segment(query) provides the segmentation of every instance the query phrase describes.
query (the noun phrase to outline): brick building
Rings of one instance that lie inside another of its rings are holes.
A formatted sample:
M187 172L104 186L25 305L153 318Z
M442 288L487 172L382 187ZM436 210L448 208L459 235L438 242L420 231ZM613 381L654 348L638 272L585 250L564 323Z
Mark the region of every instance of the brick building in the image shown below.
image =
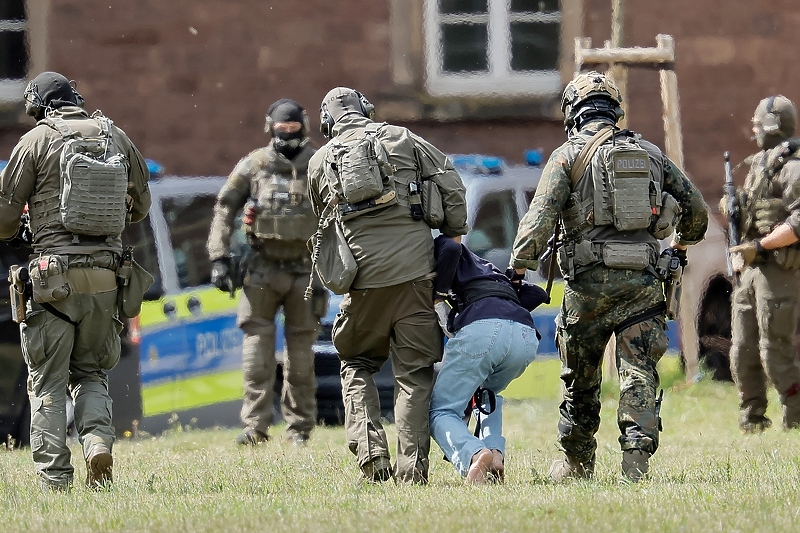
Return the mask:
M42 70L56 70L75 80L90 109L100 108L127 132L147 156L160 161L170 173L186 175L226 175L241 156L266 142L263 126L266 107L279 97L290 96L308 108L317 143L318 105L325 92L338 84L358 88L377 106L378 118L406 125L449 153L482 152L521 162L524 149L540 147L547 153L564 140L559 104L560 91L573 74L573 40L578 35L590 36L597 47L610 37L611 8L609 0L305 0L299 2L256 0L4 0L0 6L0 159L6 159L19 136L33 124L22 112L20 96L26 80ZM673 0L669 2L626 2L624 46L654 46L657 33L675 37L686 168L712 203L720 193L723 151L729 149L737 162L753 150L748 123L759 98L779 92L800 103L800 78L791 60L799 41L800 11L795 0L758 0L737 4L735 11L722 1ZM627 102L629 126L664 146L657 71L631 71L629 75Z

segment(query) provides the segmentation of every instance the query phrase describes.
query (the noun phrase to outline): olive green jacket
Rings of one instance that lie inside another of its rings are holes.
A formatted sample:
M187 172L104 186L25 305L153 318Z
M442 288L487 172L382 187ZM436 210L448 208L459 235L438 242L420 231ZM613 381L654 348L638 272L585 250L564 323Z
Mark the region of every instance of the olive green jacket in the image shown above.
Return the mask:
M465 189L460 177L445 155L426 141L402 127L385 124L377 134L388 156L389 163L394 169L393 177L397 204L351 218L343 222L345 236L358 265L358 272L352 286L355 290L390 286L416 279L432 272L435 266L431 228L422 220L415 220L411 217L408 186L420 173L423 179L430 178L436 183L441 194L445 221L440 231L450 236L462 235L467 233ZM329 164L329 142L315 154L309 163L309 193L315 213L319 216L324 208L324 201L331 191L324 167ZM359 136L371 121L363 116L353 114L344 117L332 128L336 139L346 141ZM419 167L428 167L423 156L439 170L434 177Z
M33 195L44 195L60 189L61 183L60 158L64 142L60 133L48 125L41 122L23 136L13 150L8 164L0 175L0 238L11 238L18 230L21 215L26 204ZM131 222L138 222L146 216L151 204L151 199L148 182L150 176L145 159L121 128L112 125L112 139L120 153L127 157L129 168L128 194L132 203ZM73 235L60 224L48 224L35 233L33 246L34 252L39 253L58 248L62 249L73 244ZM74 106L64 106L50 113L65 120L71 129L86 136L97 136L101 133L98 124L82 108ZM100 240L93 247L118 253L122 251L121 237Z

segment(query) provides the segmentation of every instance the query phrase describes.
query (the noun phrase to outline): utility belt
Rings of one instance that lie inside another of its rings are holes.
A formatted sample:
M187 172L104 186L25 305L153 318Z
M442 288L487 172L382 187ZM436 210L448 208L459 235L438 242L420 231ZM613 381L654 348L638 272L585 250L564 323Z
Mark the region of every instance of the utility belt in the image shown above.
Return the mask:
M342 221L345 221L365 213L397 204L397 196L394 188L386 188L380 196L355 203L343 203L337 204Z
M520 302L517 293L509 284L501 281L487 280L478 280L468 283L463 291L460 303L460 309L461 311L470 305L482 299L490 297L495 297L510 300L520 305Z
M566 242L559 250L559 264L565 279L570 280L579 274L600 265L613 269L636 270L646 270L655 274L654 268L659 258L658 243L638 242L616 242L612 241L598 242L592 242L588 240Z
M30 261L28 268L28 272L31 284L33 301L39 303L56 301L64 299L73 293L88 294L94 294L116 290L117 286L116 269L120 261L111 254L97 257L87 256L68 256L52 254L40 256Z

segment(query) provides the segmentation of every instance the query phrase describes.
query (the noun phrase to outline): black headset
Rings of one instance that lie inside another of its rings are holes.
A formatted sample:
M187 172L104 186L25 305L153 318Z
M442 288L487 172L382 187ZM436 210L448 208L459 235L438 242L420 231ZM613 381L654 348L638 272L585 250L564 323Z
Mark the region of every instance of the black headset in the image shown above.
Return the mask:
M762 128L765 133L774 133L779 131L781 126L780 115L774 112L773 109L776 96L770 96L767 101L766 106L766 114L761 122Z
M333 118L328 111L326 102L322 102L320 109L320 132L327 138L332 138L332 129L335 123ZM372 121L375 115L375 107L363 94L356 90L353 90L359 100L361 114Z
M23 97L25 104L25 113L34 118L40 117L41 113L49 108L45 103L38 91L38 86L32 81L27 84ZM76 89L76 82L70 79L69 84L76 102L74 103L79 107L84 107L85 102L83 97Z

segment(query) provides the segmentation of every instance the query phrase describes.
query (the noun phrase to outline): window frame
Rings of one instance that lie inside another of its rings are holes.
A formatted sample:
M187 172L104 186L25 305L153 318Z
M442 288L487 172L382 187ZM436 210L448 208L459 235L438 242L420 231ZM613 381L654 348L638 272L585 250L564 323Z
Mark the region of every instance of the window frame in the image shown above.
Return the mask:
M551 96L560 92L563 84L560 68L563 52L562 46L564 27L564 6L556 13L533 15L511 13L509 0L488 0L488 45L487 56L489 71L477 73L447 73L443 71L443 52L441 23L448 20L483 19L487 15L461 15L443 14L439 13L439 0L424 0L425 83L428 93L434 96L479 96L484 93L511 97L524 96ZM511 69L511 23L519 20L530 21L547 21L555 19L559 26L559 59L553 69L516 72Z
M22 101L22 97L26 84L26 79L24 78L0 78L0 104L16 103ZM26 12L24 19L0 19L0 33L7 32L21 32L25 34L25 40L29 42L29 26ZM30 63L30 49L27 52L26 64Z

